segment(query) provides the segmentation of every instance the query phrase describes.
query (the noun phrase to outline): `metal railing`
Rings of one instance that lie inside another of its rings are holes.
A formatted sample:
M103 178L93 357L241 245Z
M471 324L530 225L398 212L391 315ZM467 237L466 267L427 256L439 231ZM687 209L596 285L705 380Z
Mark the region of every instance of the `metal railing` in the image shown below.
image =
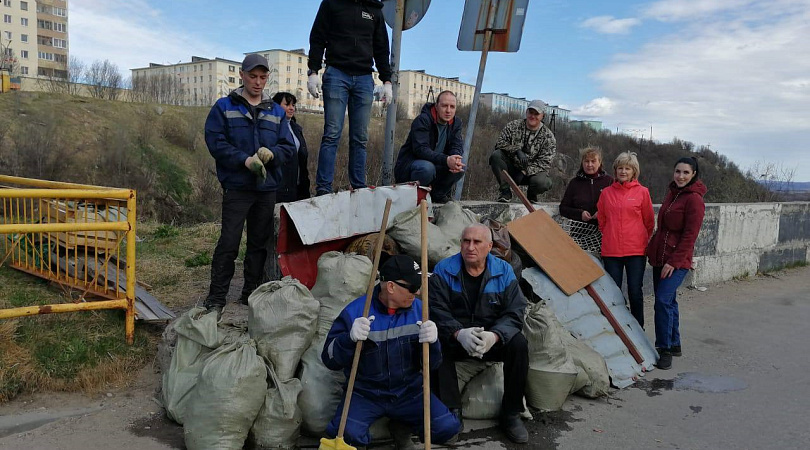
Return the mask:
M125 334L127 343L132 344L134 339L135 297L136 192L131 189L119 189L5 176L0 176L0 267L6 264L16 269L48 280L60 286L68 297L74 298L76 302L0 309L0 319L5 319L43 314L106 309L126 309ZM108 299L99 301L86 301L91 297Z

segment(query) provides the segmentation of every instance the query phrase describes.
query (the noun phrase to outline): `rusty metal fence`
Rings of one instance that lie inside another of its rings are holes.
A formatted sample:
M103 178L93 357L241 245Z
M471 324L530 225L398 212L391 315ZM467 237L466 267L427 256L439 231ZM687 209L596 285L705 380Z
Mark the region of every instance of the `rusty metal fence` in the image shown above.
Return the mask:
M127 344L132 344L134 337L135 301L136 191L129 189L119 189L5 176L0 176L0 266L7 265L21 271L38 276L59 285L74 302L0 309L0 319L4 319L42 314L107 309L126 309L125 333Z

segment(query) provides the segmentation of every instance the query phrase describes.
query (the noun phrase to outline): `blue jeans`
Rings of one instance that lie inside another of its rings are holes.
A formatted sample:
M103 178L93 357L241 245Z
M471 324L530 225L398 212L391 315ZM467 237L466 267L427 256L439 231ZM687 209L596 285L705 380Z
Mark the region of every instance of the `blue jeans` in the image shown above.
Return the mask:
M446 200L450 195L450 191L458 180L463 176L463 172L455 173L450 172L446 164L442 166L438 166L427 160L414 160L408 169L409 173L408 180L419 182L420 186L432 186L431 198L434 202L438 201L441 202Z
M343 129L345 115L348 105L349 127L349 156L348 173L351 186L356 189L365 187L366 146L368 139L368 128L373 98L374 83L371 75L351 76L330 65L323 74L324 130L318 157L318 167L316 177L316 193L332 193L332 184L334 177L336 153Z
M646 258L642 255L636 256L614 257L603 257L604 267L605 271L611 276L621 290L623 279L623 272L627 272L627 290L631 313L643 329L644 325L643 296L643 279L646 266Z
M677 289L682 283L688 271L687 269L675 269L669 278L661 279L662 267L653 267L653 280L655 295L654 311L655 333L656 336L655 343L656 348L668 349L674 346L680 346L679 321L679 312L677 300Z

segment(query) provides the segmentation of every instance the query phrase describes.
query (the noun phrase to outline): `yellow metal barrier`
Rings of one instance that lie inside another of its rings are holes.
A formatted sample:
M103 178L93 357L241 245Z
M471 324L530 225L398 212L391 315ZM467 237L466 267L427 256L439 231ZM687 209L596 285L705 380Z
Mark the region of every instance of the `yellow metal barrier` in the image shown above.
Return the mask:
M4 319L41 314L107 309L126 309L125 332L127 343L132 345L134 337L135 299L136 191L129 189L118 189L6 176L0 176L0 266L7 264L14 268L43 278L58 284L69 294L80 292L76 303L68 303L0 309L0 319ZM109 300L86 302L87 296L105 298ZM126 242L122 261L121 249L124 238Z

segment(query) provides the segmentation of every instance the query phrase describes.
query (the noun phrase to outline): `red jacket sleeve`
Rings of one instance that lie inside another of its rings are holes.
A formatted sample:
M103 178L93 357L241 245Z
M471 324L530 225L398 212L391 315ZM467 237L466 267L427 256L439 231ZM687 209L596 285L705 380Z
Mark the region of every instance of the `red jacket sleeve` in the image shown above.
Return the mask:
M642 217L645 227L647 231L647 235L648 241L652 236L655 224L655 217L650 195L649 191L646 187L644 190L645 196L644 203L642 206Z
M666 263L676 268L691 267L691 261L686 260L692 252L704 218L705 212L705 202L697 195L689 195L685 207L684 213L685 217L683 230L674 252L668 257Z

